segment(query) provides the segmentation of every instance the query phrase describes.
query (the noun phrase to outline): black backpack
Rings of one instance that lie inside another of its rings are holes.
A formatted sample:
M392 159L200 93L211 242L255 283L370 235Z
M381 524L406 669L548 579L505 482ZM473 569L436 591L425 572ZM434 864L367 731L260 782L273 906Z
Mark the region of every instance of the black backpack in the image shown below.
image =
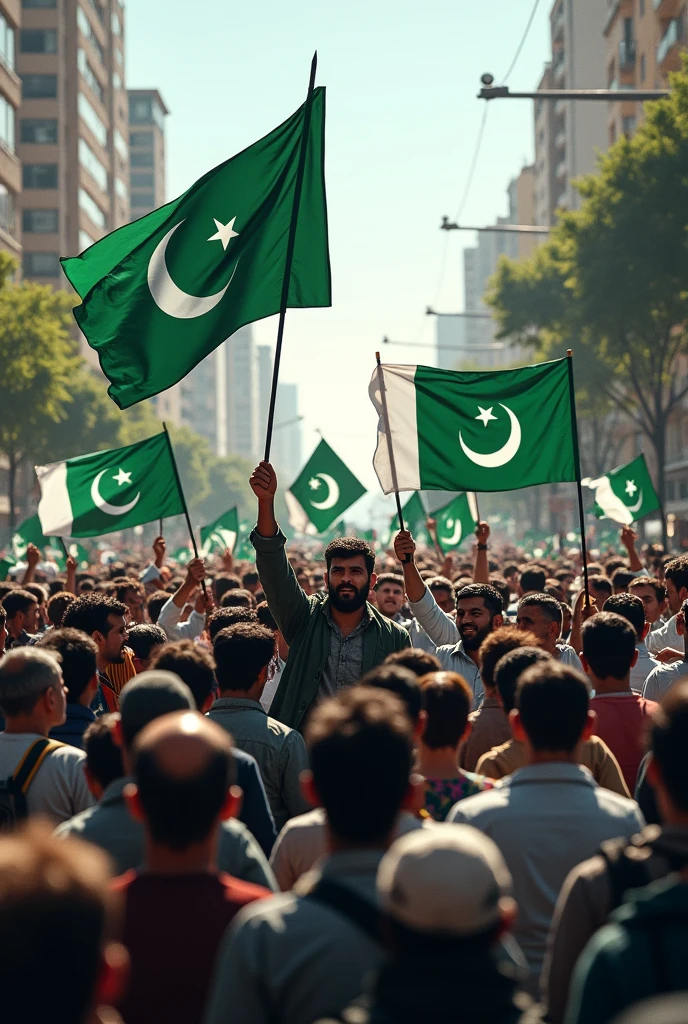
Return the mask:
M32 782L46 757L54 750L65 745L57 741L43 738L30 745L12 776L0 782L0 832L9 831L28 816L26 795Z
M655 879L648 869L647 862L655 854L659 854L666 859L669 873L679 871L688 865L688 856L679 855L664 843L660 827L652 824L628 840L624 838L606 841L601 844L600 853L604 859L611 892L610 912L620 906L624 901L624 895L629 889L642 888Z

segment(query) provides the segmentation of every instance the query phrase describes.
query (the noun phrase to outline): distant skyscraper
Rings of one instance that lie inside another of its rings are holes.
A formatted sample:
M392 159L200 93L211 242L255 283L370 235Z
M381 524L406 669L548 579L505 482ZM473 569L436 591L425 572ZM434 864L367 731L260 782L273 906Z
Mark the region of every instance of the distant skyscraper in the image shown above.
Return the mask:
M253 337L252 324L239 330L222 345L226 352L226 453L239 455L254 462L259 449L259 429L260 423L259 400L259 364Z
M259 437L260 443L259 448L261 456L263 455L272 384L274 353L270 346L262 345L257 347L259 400Z
M18 0L0 0L0 109L0 247L17 259L21 259L21 250L18 214L18 195L21 189L21 168L17 154L16 117L21 100L21 84L16 73L16 53L19 23L21 12Z
M128 90L130 179L131 205L132 220L137 218L163 205L166 200L165 185L165 116L169 113L157 89L145 90Z
M279 382L277 389L277 397L275 423L275 429L273 435L271 460L284 479L284 484L287 488L296 478L302 467L302 433L298 405L298 384Z

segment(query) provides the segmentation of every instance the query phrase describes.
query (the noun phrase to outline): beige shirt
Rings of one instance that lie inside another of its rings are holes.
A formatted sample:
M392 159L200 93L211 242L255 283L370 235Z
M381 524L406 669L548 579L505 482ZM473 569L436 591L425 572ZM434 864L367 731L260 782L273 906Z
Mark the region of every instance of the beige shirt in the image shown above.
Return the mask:
M631 796L625 782L618 762L609 747L598 736L593 736L581 745L580 763L589 770L598 784L604 788L626 797ZM495 779L500 779L525 766L527 757L525 744L512 739L500 746L494 748L479 759L475 772Z
M84 773L85 755L83 751L67 744L49 753L44 759L27 792L27 807L29 816L46 815L56 825L68 820L74 815L91 807L95 802L88 789ZM0 778L4 780L13 775L27 749L36 741L43 738L39 733L13 733L1 732L0 737Z
M501 702L495 698L486 697L479 709L468 716L472 726L472 731L466 742L461 747L459 758L459 766L467 771L475 772L478 761L485 753L511 739L511 731L508 719L503 709Z
M326 813L324 809L318 808L292 818L282 829L273 848L270 859L270 864L281 890L285 892L291 890L299 879L327 854ZM396 838L424 826L424 821L407 812L402 812L399 817Z

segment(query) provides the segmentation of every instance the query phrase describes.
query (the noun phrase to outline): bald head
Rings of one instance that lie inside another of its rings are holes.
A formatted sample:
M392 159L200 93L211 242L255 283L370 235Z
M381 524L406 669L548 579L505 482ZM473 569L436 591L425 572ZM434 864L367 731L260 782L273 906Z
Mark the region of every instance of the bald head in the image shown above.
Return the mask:
M149 832L154 841L172 850L183 851L193 844L207 839L217 826L226 803L233 773L231 740L226 732L207 718L194 711L184 710L164 715L143 728L137 737L133 748L134 772L141 806Z

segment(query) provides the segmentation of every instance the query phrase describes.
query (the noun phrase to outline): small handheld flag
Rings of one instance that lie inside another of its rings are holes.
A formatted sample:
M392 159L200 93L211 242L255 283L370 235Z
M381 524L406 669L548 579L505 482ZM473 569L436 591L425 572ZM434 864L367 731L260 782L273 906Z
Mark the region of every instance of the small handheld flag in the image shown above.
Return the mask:
M593 512L600 519L607 518L624 525L628 525L651 513L660 509L661 505L650 476L644 454L640 454L632 461L611 471L607 475L594 479L586 478L581 483L595 491L595 499L596 505Z

